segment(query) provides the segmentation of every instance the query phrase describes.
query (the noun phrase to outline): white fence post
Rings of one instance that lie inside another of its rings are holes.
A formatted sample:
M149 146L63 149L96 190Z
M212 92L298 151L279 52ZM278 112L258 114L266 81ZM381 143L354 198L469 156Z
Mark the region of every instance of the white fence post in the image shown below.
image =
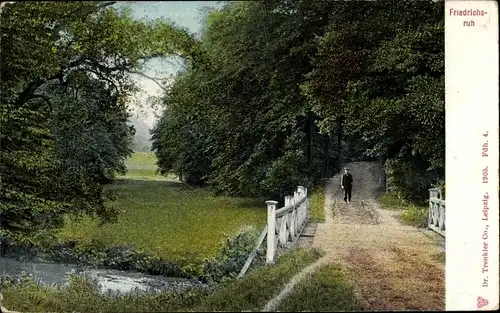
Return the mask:
M301 223L301 225L307 221L309 212L309 206L308 189L306 188L304 188L304 194L306 198L305 202L304 203L304 208L303 213L304 211L303 219Z
M297 227L302 227L305 217L305 202L302 202L297 209L299 214L298 223ZM307 196L305 187L302 186L298 186L297 189L298 199L301 199L305 196L303 195Z
M427 224L427 228L430 229L430 226L433 222L433 218L432 214L433 210L433 206L432 197L433 193L432 189L429 189L429 204L428 215Z
M293 241L294 219L294 213L295 209L292 209L290 212L285 215L286 216L286 220L289 226L287 227L285 224L284 230L285 234L283 235L284 237L284 242L288 242L289 236ZM285 196L285 206L291 205L295 204L293 202L293 196Z
M277 210L276 206L279 202L271 200L266 201L267 207L267 224L262 231L260 236L256 243L256 247L249 256L239 274L238 278L242 277L248 269L252 261L258 253L258 250L266 237L267 239L266 264L270 264L274 263L275 254L279 246L287 244L289 239L294 243L298 238L304 229L308 215L309 203L307 196L307 189L302 186L298 186L296 191L293 192L293 196L285 196L285 206ZM303 201L298 205L299 201ZM285 207L290 206L289 209Z
M277 201L270 200L266 201L267 207L267 227L268 225L267 233L267 239L266 263L269 264L274 262L275 249L276 245L275 246L276 235L275 237L276 229L276 207Z
M298 186L297 188L297 192L301 195L304 193L304 189L306 189L302 186Z
M309 216L310 210L311 209L309 205L309 195L307 193L307 188L305 188L306 198L307 198L305 203L304 218L304 223L305 223L309 220Z

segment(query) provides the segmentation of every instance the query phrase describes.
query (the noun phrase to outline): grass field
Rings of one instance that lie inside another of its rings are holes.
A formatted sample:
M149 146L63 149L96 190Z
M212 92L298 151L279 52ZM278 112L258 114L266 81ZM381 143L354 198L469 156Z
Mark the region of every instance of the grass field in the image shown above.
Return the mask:
M117 223L100 227L98 221L87 218L77 222L71 222L57 234L61 241L74 239L82 243L95 239L107 245L135 244L138 250L151 253L156 256L171 260L192 260L197 261L212 257L217 253L226 235L233 236L244 226L254 226L260 229L266 224L266 205L262 200L222 197L213 197L207 189L190 187L171 178L155 175L155 155L144 153L135 153L127 163L130 169L128 174L110 187L116 192L117 200L113 203L121 212Z
M159 180L163 180L167 179L172 180L176 180L175 175L168 175L165 177L161 175L156 174L157 167L156 163L157 159L154 153L138 152L134 152L131 157L126 160L125 162L128 171L126 175L118 178L125 179L138 179Z

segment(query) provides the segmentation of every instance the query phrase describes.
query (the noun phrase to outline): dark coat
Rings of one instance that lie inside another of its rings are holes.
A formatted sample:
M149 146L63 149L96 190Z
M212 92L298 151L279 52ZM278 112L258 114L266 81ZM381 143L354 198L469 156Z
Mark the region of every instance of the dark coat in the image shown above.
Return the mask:
M341 186L346 187L351 187L353 182L353 178L351 174L349 173L342 175Z

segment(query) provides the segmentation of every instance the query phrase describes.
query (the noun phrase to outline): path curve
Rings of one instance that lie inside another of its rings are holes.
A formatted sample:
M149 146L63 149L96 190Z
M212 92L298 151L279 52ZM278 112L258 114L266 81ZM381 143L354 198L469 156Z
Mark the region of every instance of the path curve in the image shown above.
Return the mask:
M443 251L439 241L440 236L429 231L421 230L411 226L402 225L396 217L396 212L381 209L377 198L385 190L384 170L375 162L357 162L345 165L350 168L354 181L352 195L352 202L348 204L343 201L343 192L340 186L340 173L332 178L325 187L325 222L318 224L312 246L325 251L325 256L294 277L283 289L281 293L266 305L265 310L270 312L289 294L302 278L322 264L341 264L347 269L355 284L355 293L362 303L364 309L369 311L390 310L445 310L444 265L434 258Z

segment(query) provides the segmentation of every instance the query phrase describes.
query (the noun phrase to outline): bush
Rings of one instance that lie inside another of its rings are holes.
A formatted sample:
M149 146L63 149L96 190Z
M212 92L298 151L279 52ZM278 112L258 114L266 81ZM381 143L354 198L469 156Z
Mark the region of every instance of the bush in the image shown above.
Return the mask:
M434 183L433 188L436 188L440 190L442 198L445 199L445 195L446 191L445 181L441 180L440 180L435 184Z
M428 189L438 181L439 177L438 172L429 170L424 164L420 164L417 166L413 163L399 159L391 159L386 161L385 166L389 188L390 191L396 194L399 198L421 204L428 198Z
M180 262L169 260L165 260L144 252L137 251L135 245L123 245L107 247L102 243L96 240L92 240L88 243L84 244L73 241L61 242L56 244L49 248L46 252L45 258L50 261L64 263L68 263L92 266L92 267L122 270L133 270L153 275L161 275L173 277L192 277L191 273L184 271Z
M0 237L0 257L13 257L19 260L30 260L34 258L38 254L40 249L38 247L31 243L22 244L16 243L11 242L8 238Z
M248 227L239 231L233 238L227 237L218 255L214 258L206 262L203 270L204 274L202 279L207 282L219 282L225 278L233 278L238 275L255 246L259 233L254 227Z
M413 226L420 228L424 228L427 227L428 208L422 207L410 206L405 209L401 215L400 218L405 224Z
M94 239L87 243L78 243L74 241L69 241L57 243L48 249L45 258L50 261L86 265L94 267L121 270L133 270L153 275L161 275L173 277L199 278L206 282L219 282L225 278L235 277L240 271L254 247L259 234L255 227L248 227L240 230L234 237L226 237L217 256L200 264L188 259L165 260L154 256L148 253L138 251L134 245L123 245L107 247L101 242Z
M408 204L406 201L393 192L389 192L381 195L379 199L380 205L381 203L382 208L389 210L399 210L405 208Z
M427 227L428 207L421 205L417 205L410 203L399 197L397 193L393 192L389 192L384 194L379 198L382 208L390 210L401 210L402 212L399 218L404 224L421 228Z
M134 245L121 245L106 247L104 243L94 239L87 242L79 242L72 240L57 243L45 248L41 257L45 261L81 265L100 268L130 271L136 271L152 275L161 275L171 277L197 278L207 283L214 283L233 278L239 273L255 246L260 231L253 227L247 227L242 229L233 237L226 236L216 257L202 262L197 262L190 259L184 259L166 260L145 252L138 251ZM260 264L259 260L254 260L253 269ZM16 247L21 252L23 247Z

